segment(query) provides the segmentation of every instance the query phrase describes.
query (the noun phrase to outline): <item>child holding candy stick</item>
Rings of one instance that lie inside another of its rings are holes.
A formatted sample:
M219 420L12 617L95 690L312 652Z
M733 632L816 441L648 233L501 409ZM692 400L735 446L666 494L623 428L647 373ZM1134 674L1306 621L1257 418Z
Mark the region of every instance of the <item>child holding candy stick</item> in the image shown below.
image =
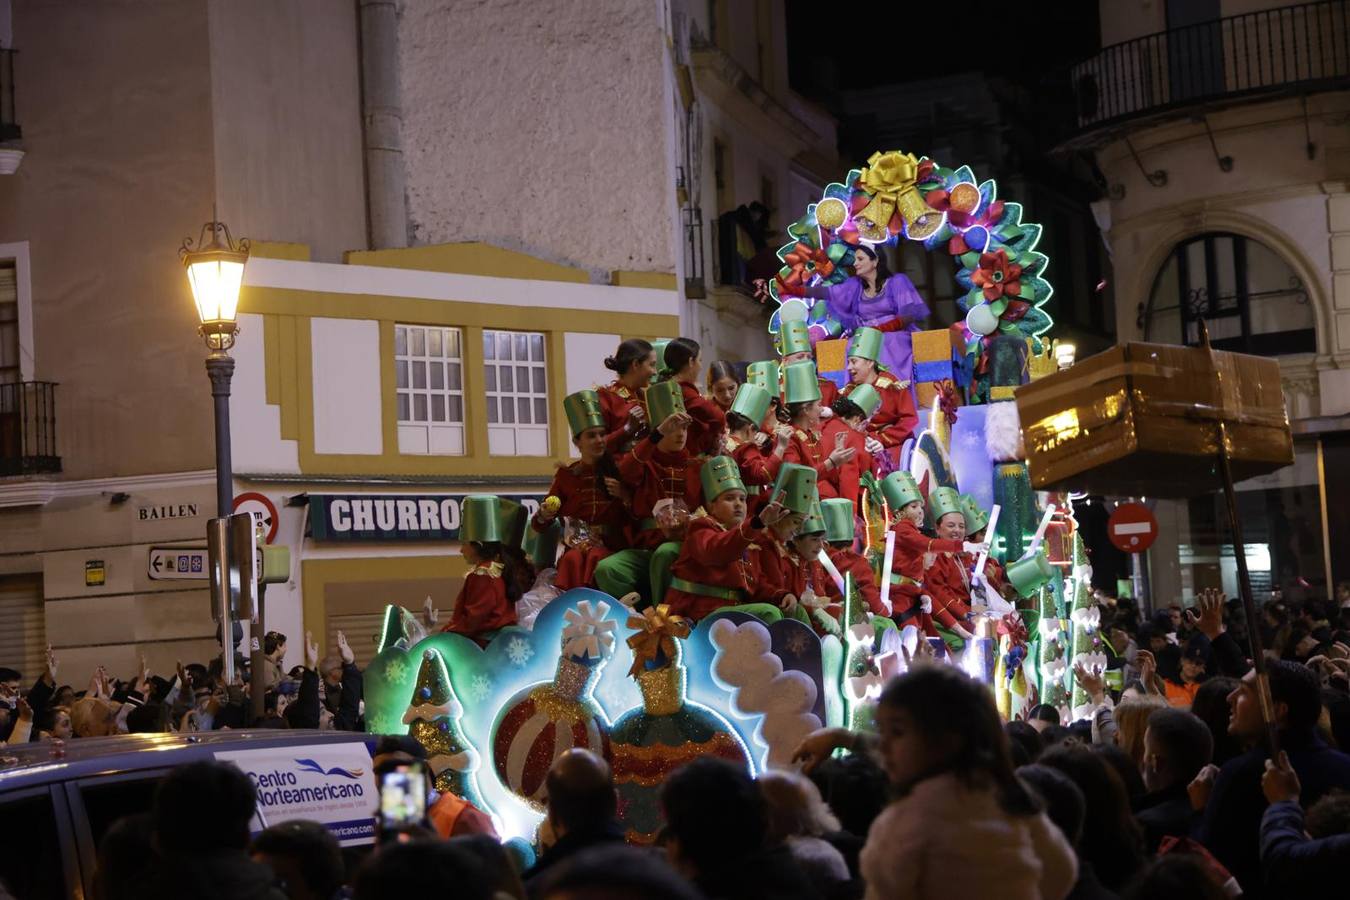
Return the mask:
M617 465L605 450L606 426L597 393L589 389L566 396L563 404L573 438L581 456L580 460L557 470L547 498L532 520L531 529L541 534L547 531L559 514L567 517L581 535L566 542L568 546L557 563L557 573L554 584L561 591L593 585L596 565L611 553L627 546L624 528L626 517Z
M893 608L893 618L899 628L911 623L919 626L928 636L939 636L932 622L933 600L924 582L927 554L943 552L959 553L966 552L979 553L984 546L963 541L931 538L920 531L925 512L923 496L908 471L891 472L882 482L882 493L896 519L891 531L895 534L890 596Z
M970 629L971 598L970 569L974 560L967 562L964 552L936 551L925 555L932 558L926 567L924 583L933 601L932 616L936 623L965 639L972 636ZM949 487L939 487L930 494L929 503L939 539L964 543L966 525L957 491Z
M853 549L855 538L855 521L853 503L845 498L830 498L821 501L821 510L826 528L825 538L829 545L828 556L841 575L850 578L853 587L874 616L888 616L881 601L880 592L871 566L866 558Z
M840 621L842 617L842 593L819 560L819 555L824 546L826 527L819 502L813 504L803 523L787 544L787 556L788 586L809 617L811 625L820 636L841 634Z

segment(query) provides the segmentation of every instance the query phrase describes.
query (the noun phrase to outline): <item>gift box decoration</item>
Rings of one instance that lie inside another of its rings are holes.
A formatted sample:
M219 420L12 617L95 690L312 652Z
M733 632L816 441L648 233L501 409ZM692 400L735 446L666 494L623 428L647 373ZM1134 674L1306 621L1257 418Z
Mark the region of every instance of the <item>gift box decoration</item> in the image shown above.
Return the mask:
M954 380L956 376L956 360L964 356L966 348L962 335L953 328L914 332L911 337L914 366L914 381L919 384L939 382L945 380Z
M1218 458L1221 440L1225 438L1235 480L1239 481L1274 471L1293 462L1292 441L1276 359L1162 344L1128 343L1018 388L1016 393L1032 482L1037 490L1065 489L1117 495L1191 496L1221 488Z
M848 339L820 340L815 347L817 371L819 377L832 381L840 388L844 387L848 382L846 367L847 349L849 343Z

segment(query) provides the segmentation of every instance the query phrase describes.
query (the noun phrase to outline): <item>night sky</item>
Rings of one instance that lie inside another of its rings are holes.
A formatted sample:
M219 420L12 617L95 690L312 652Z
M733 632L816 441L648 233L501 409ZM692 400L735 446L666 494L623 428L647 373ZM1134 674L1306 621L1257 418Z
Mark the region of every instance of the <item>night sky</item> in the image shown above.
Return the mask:
M1032 4L973 0L959 0L955 12L946 14L946 4L882 2L852 6L846 20L874 35L889 35L881 52L872 51L865 40L844 30L836 6L803 0L787 0L789 77L793 89L828 106L828 95L833 89L870 87L975 71L997 74L1034 89L1099 47L1098 13L1096 0L1065 0ZM821 38L832 30L838 36Z

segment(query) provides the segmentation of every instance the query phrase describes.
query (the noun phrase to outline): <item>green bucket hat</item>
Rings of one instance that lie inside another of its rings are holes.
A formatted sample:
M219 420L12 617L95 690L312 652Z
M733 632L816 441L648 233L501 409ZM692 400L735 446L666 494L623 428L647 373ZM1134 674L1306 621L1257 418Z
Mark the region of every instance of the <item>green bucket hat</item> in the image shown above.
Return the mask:
M847 356L860 358L878 362L880 358L884 335L881 331L870 327L860 327L853 334L847 350Z
M922 501L924 498L911 474L905 471L895 471L890 473L882 480L881 485L882 494L892 513L896 513L905 506L914 501Z
M597 392L593 390L583 390L566 396L563 402L564 409L569 425L571 436L575 438L588 429L606 426Z
M743 416L757 425L763 422L771 404L771 396L768 390L756 384L746 383L739 386L734 400L729 411Z
M806 536L827 533L827 527L826 522L823 516L820 501L812 503L802 524L797 531L796 536Z
M661 379L666 368L664 358L664 353L667 346L673 339L665 338L659 338L652 341L651 344L655 357L655 373L652 378L653 383Z
M812 504L818 502L817 481L817 471L811 467L790 463L783 463L780 468L779 473L770 494L770 498L777 498L789 512L809 515Z
M742 480L738 466L732 458L725 456L719 456L707 460L701 468L700 473L704 502L711 502L725 492L733 489L745 491L745 486Z
M686 412L682 390L678 383L667 380L651 384L646 391L646 400L648 415L648 422L654 430L672 414Z
M1039 551L1032 556L1017 560L1006 567L1006 577L1021 597L1027 597L1052 580L1055 574L1054 568L1043 551Z
M847 498L831 498L820 501L821 514L825 522L826 540L831 543L839 541L852 541L855 533L855 527L853 502Z
M989 519L989 513L981 508L971 494L960 494L961 509L966 521L967 533L972 535L982 530L987 526Z
M783 322L776 342L779 355L784 357L791 354L802 352L811 352L812 348L809 339L809 330L807 324L802 321L791 321Z
M784 402L790 404L808 402L822 399L815 363L808 361L800 361L783 367L784 379Z
M882 398L874 386L870 384L858 384L852 386L844 395L862 410L868 419L875 414L882 404Z
M964 512L960 503L960 496L954 488L948 487L940 487L931 492L929 499L929 510L935 525L943 516L950 513L957 513L962 515L964 520Z
M507 529L502 526L509 524L504 519L502 499L495 495L469 495L463 499L461 509L461 525L459 531L460 542L504 542Z
M751 362L747 367L746 374L746 382L762 387L772 396L776 396L780 393L779 384L779 363L774 360Z

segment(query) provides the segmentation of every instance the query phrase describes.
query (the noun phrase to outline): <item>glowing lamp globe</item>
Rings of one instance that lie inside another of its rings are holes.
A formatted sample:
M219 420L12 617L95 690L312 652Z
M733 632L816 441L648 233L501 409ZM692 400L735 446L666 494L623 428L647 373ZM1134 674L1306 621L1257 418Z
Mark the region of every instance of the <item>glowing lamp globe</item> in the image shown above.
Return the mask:
M185 240L180 252L199 317L200 331L211 349L224 351L232 345L237 328L238 302L249 251L248 241L234 242L226 226L215 220L204 225L195 250L190 239ZM212 233L209 242L204 239L208 230Z

